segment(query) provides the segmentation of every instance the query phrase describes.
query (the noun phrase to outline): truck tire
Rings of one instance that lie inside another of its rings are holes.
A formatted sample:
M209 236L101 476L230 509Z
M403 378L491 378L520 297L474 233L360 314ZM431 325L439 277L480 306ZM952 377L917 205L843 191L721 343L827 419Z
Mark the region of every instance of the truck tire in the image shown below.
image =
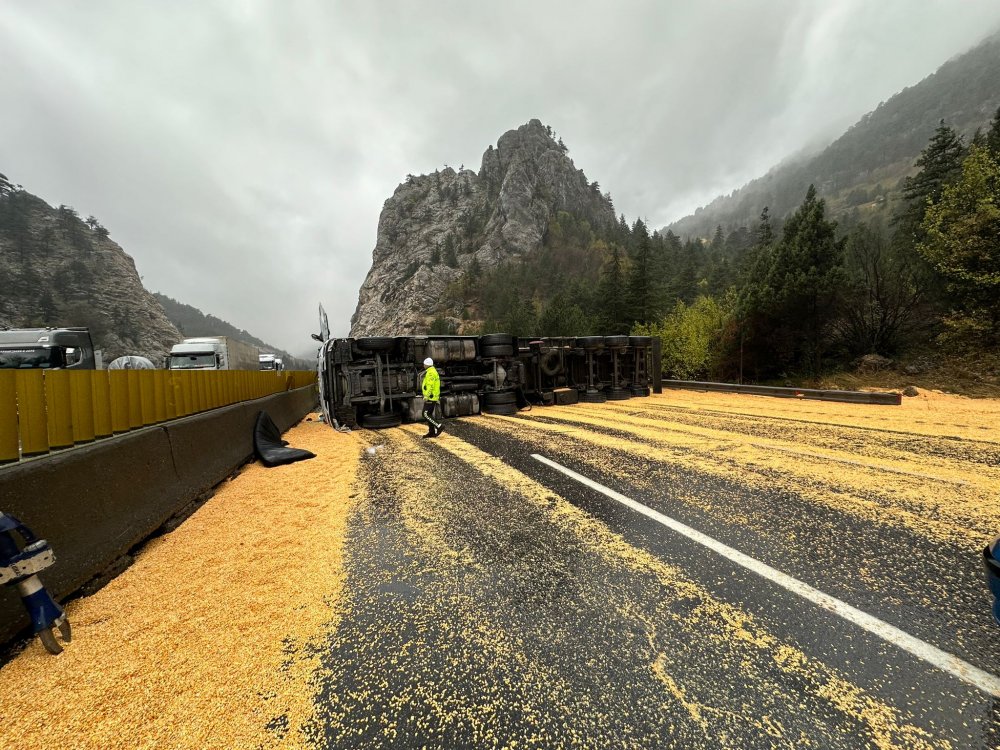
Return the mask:
M510 357L514 355L513 345L508 344L499 344L495 345L481 345L480 350L481 356L485 358L494 357Z
M516 405L517 401L517 397L515 391L504 391L500 392L486 392L483 397L482 402L485 407L508 405Z
M371 429L382 429L400 426L402 421L399 414L391 413L387 414L366 414L361 417L361 426Z
M608 391L607 396L608 400L617 401L627 400L632 397L630 390L626 388L613 388Z
M648 397L650 394L650 390L648 387L640 386L632 386L631 391L632 395L638 397Z
M629 336L629 345L636 347L652 347L652 336Z
M393 347L395 343L395 339L391 337L363 337L355 340L355 342L358 348L365 351L381 353L390 351Z
M516 405L512 404L503 404L505 405L484 406L482 412L488 414L506 416L518 415L518 409Z
M604 337L604 343L606 348L623 348L629 345L629 337L625 335L615 335L613 336L608 336Z
M488 334L484 335L479 338L479 343L481 347L496 346L504 345L513 347L514 339L510 334Z
M585 337L576 338L576 346L585 350L594 351L599 350L604 348L604 337L600 336L589 336Z
M607 396L601 392L592 392L584 391L580 393L579 402L584 403L603 403L607 401Z
M547 376L552 377L558 374L562 371L562 366L560 359L559 351L555 349L550 349L542 355L539 361L539 365L542 372Z

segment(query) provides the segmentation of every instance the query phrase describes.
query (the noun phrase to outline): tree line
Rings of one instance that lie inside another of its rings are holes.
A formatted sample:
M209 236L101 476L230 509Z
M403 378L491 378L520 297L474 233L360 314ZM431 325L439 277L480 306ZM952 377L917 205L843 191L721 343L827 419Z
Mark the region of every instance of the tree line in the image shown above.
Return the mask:
M597 229L585 220L562 211L551 220L540 251L485 272L477 266L450 290L451 299L465 301L476 311L483 330L503 330L521 336L565 336L629 332L662 337L665 368L673 376L757 380L817 374L871 353L890 357L933 344L951 353L1000 349L1000 109L986 131L978 131L968 144L942 120L914 166L916 173L902 181L900 199L856 206L834 221L812 185L795 211L782 220L763 209L755 226L716 229L712 239L681 238L670 232L651 232L641 219L629 225L624 217L611 229ZM454 332L439 318L435 333ZM463 333L478 326L462 325Z

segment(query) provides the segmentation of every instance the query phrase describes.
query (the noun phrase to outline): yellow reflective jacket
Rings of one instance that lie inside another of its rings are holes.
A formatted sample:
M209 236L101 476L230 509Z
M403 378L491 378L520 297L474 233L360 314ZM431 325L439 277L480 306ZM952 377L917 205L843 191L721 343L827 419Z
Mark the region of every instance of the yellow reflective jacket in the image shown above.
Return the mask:
M425 372L422 385L422 393L425 401L436 402L440 400L440 377L435 367L431 366Z

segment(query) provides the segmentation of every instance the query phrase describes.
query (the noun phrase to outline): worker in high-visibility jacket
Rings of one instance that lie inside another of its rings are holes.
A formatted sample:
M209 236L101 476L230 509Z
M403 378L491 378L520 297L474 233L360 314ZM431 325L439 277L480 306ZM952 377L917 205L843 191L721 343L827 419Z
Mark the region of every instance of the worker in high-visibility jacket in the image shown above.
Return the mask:
M423 437L428 438L437 437L444 429L443 419L436 417L435 412L440 400L440 377L434 365L432 358L428 357L422 362L425 368L422 378L422 393L424 400L423 417L428 423L428 433Z

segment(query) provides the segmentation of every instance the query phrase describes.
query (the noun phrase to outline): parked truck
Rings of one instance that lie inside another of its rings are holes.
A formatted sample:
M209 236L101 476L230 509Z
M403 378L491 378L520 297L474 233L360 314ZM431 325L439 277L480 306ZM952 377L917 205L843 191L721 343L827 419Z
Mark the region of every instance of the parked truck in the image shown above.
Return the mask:
M0 369L62 369L93 370L99 367L100 352L95 352L89 329L81 327L0 330Z
M187 338L172 348L167 360L167 369L182 370L259 370L259 348L233 338L224 336L210 337Z

